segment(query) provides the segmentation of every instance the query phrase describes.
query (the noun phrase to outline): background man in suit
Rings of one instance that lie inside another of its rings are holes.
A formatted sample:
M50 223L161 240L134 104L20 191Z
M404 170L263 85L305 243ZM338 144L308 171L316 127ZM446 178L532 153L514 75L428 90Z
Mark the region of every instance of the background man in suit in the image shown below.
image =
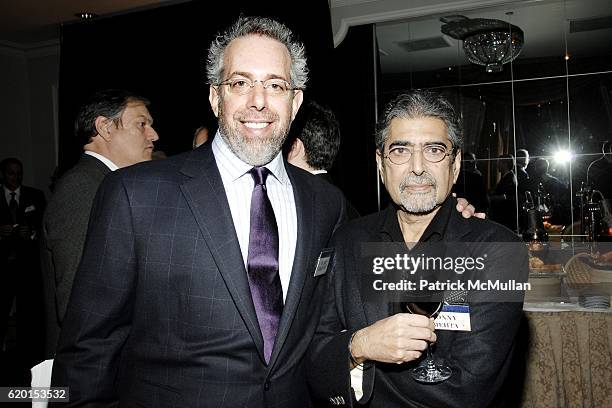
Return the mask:
M0 352L3 350L8 321L14 301L16 301L17 321L17 338L18 356L11 350L1 357L0 364L4 375L29 369L31 362L40 356L42 349L37 342L42 337L39 331L42 306L39 302L41 289L38 250L38 240L42 215L45 207L44 193L40 190L22 185L23 175L23 163L16 158L7 158L0 162L0 169L3 179L0 201L0 272L1 277L0 290ZM11 377L12 383L21 382L27 375L27 370L25 375L15 379ZM0 379L8 381L7 377L0 375ZM8 362L9 357L18 362Z
M462 140L459 118L450 103L442 96L426 91L417 91L396 97L385 109L377 136L377 160L380 176L394 204L385 210L356 220L340 228L334 237L335 263L321 321L312 344L309 378L315 397L325 403L350 405L353 400L352 386L359 402L372 407L432 406L482 407L494 404L505 377L522 311L522 303L470 303L471 331L437 331L436 356L446 359L452 370L452 377L438 384L420 384L414 381L408 371L426 347L426 341L436 341L432 321L423 316L399 312L398 304L364 298L360 265L363 243L382 242L487 242L518 241L512 232L493 222L476 218L464 219L453 209L457 202L449 193L459 174ZM527 269L527 256L515 257L511 266L506 258L497 258L499 245L493 246L488 258L494 265L486 265L502 276L517 267ZM471 299L469 293L454 293L461 303ZM355 370L353 379L348 375L351 368Z
M514 172L514 156L510 154L503 154L498 157L497 164L501 177L490 197L491 205L491 219L515 231L517 230L517 178Z
M341 143L340 126L331 109L311 100L304 103L291 127L285 146L286 156L289 163L301 168L333 184L333 180L328 172L333 165ZM359 217L359 213L352 204L347 202L347 213L350 220Z
M92 205L97 190L105 175L111 171L140 162L150 160L153 149L153 143L159 138L152 126L153 120L148 110L149 101L143 97L124 90L111 89L96 92L82 106L75 121L75 135L83 146L84 153L77 164L58 181L44 217L44 243L42 250L45 269L46 343L46 356L51 359L55 351L60 328L70 295L75 274L80 261Z
M93 406L202 407L311 407L303 366L305 353L318 321L326 269L316 263L337 225L345 219L343 196L334 186L284 162L280 151L290 125L300 105L307 76L304 48L284 25L270 19L243 17L213 42L208 57L209 100L220 126L213 141L183 154L134 166L108 175L101 185L92 211L88 237L64 322L54 365L52 384L70 386L70 403L61 407L87 405Z
M479 212L486 213L488 210L489 203L486 184L483 176L477 166L477 159L475 153L468 152L463 155L461 163L461 171L456 183L453 188L453 191L456 192L458 197L465 197Z
M319 175L330 182L332 181L328 173L333 164L339 149L341 140L339 123L330 109L311 100L304 104L291 127L287 142L288 147L287 158L288 162L314 174Z

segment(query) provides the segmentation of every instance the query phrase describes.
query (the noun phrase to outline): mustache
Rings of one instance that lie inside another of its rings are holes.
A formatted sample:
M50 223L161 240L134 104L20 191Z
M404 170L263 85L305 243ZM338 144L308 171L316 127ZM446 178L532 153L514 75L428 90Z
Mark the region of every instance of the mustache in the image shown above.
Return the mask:
M278 114L268 111L263 112L256 112L258 113L250 112L238 112L234 113L233 118L238 121L245 122L255 122L259 121L268 122L273 122L278 121L279 117Z
M434 177L433 177L427 173L423 173L423 174L419 176L413 175L409 175L403 179L400 185L400 191L402 191L406 188L411 185L431 185L436 188L437 183Z

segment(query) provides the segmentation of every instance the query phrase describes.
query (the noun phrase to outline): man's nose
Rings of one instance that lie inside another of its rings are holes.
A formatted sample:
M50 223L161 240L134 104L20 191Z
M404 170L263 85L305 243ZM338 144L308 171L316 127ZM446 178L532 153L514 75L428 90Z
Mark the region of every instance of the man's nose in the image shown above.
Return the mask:
M153 141L153 142L159 140L159 136L155 129L152 127L150 127L146 135L147 135L147 139Z
M419 175L423 174L424 170L423 166L424 162L423 154L422 150L414 150L410 159L410 162L411 170L415 175Z
M260 111L266 107L267 100L266 91L263 85L260 81L256 81L248 94L249 98L249 107L252 107Z

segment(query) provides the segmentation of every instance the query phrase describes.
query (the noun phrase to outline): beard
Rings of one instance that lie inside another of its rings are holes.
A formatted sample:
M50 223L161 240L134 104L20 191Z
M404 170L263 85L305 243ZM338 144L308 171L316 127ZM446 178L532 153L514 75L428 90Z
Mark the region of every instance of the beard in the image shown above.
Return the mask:
M221 135L233 153L244 162L253 166L262 166L267 164L275 158L281 150L289 130L291 119L282 120L278 114L267 109L261 112L241 111L235 112L230 123L225 120L222 103L222 97L219 97L218 108L219 126L221 131ZM263 138L249 138L240 132L237 123L241 122L256 121L262 121L271 122L271 126L274 126L270 135Z
M399 184L400 201L402 206L407 212L415 214L425 214L429 213L435 209L437 205L437 194L438 188L436 180L432 176L427 173L423 173L421 176L409 175ZM411 192L407 191L407 187L411 185L431 185L432 188L426 191L420 192Z

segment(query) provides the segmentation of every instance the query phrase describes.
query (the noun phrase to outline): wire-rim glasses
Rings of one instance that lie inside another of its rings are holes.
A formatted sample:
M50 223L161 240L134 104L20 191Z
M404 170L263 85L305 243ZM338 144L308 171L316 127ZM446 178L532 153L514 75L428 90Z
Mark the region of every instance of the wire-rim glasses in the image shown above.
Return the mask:
M433 163L438 163L444 160L448 156L454 155L456 152L456 147L449 148L442 144L429 144L420 149L415 149L414 147L401 145L391 147L388 152L384 157L388 159L392 164L401 165L408 163L412 157L414 153L419 151L423 154L423 158L428 162Z
M231 78L217 84L217 86L228 85L229 92L232 94L243 95L250 93L259 81L262 85L264 90L267 95L276 96L284 96L293 90L298 90L301 88L293 88L290 83L280 78L273 78L265 80L254 80L247 78Z

